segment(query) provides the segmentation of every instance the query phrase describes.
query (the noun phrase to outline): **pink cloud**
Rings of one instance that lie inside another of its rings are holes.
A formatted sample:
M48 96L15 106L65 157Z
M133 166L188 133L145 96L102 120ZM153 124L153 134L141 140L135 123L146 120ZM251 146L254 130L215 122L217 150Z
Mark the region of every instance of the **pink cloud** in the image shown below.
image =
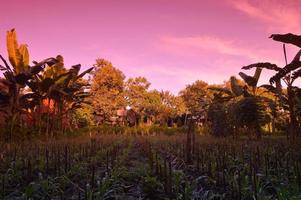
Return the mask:
M247 0L243 0L239 1L229 0L230 5L234 8L243 13L253 18L260 20L265 23L266 23L268 32L274 31L289 32L301 32L300 22L301 24L301 15L299 10L300 6L300 2L287 0L288 1L267 0L251 1Z
M190 67L189 71L185 71L185 68L179 69L175 69L171 71L166 71L165 75L177 74L181 74L181 79L182 79L189 83L199 79L203 80L211 84L217 84L224 80L226 80L231 76L238 76L238 72L241 71L241 67L252 63L261 62L269 62L277 64L281 67L284 65L284 61L282 49L282 45L274 42L271 40L269 43L280 48L269 48L265 43L257 42L250 43L241 39L235 39L206 35L200 35L198 36L183 37L177 36L167 36L161 37L159 44L157 45L160 49L162 51L169 54L173 54L184 59L188 58L196 63L203 63L198 66ZM267 83L268 80L275 72L264 70L261 78L259 82L260 84ZM291 47L286 50L288 50L289 60L295 52L295 48ZM254 71L247 71L247 73L252 75Z

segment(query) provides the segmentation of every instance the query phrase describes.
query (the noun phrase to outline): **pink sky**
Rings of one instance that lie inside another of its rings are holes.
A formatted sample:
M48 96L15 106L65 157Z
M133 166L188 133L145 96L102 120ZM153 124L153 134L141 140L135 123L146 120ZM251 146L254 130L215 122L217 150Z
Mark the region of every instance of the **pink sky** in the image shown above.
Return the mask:
M237 75L242 66L256 62L263 62L268 61L283 66L284 62L281 43L275 42L267 38L273 33L285 33L290 32L301 35L301 20L300 1L242 0L238 1L224 0L195 1L185 0L180 1L174 0L67 0L18 0L2 0L0 11L0 53L6 55L5 37L6 31L12 28L16 28L19 41L28 44L32 60L38 60L60 54L64 56L67 66L80 63L85 68L92 66L96 58L104 58L110 60L113 64L124 72L127 77L144 76L152 83L152 88L169 90L176 94L188 84L200 79L210 83L221 83L232 75ZM291 46L288 50L288 58L292 59L297 50ZM266 73L261 82L267 82Z

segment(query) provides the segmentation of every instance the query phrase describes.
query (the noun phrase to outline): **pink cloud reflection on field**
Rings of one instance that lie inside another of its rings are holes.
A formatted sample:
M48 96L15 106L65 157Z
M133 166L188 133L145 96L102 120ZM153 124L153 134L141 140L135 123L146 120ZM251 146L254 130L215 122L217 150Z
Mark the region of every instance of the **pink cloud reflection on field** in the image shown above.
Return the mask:
M301 29L301 14L298 10L300 2L291 0L284 1L270 0L242 0L238 1L230 0L213 0L207 1L189 0L185 1L149 0L112 1L108 0L67 0L63 1L29 0L25 1L17 0L5 1L0 8L0 53L6 55L5 46L5 31L15 27L20 41L28 44L31 54L31 58L37 60L47 57L62 54L67 65L80 63L85 67L90 67L98 56L108 59L125 73L127 77L144 76L148 78L153 88L170 90L175 94L187 84L199 79L212 83L221 83L232 75L237 75L242 66L255 62L271 61L282 66L284 62L281 43L275 42L267 38L273 33L283 33L292 32L300 35ZM288 48L289 60L293 57L296 51L292 46ZM267 81L267 73L265 73L261 82Z

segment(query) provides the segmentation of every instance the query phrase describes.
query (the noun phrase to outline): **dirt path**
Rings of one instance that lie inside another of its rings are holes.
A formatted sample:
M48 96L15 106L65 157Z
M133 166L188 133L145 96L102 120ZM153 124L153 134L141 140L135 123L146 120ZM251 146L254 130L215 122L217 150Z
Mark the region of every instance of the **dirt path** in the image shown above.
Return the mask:
M138 140L134 139L133 138L132 143L132 144L129 150L127 158L124 164L124 168L126 176L123 180L128 187L128 190L121 197L121 199L133 200L140 199L145 199L145 195L146 196L143 192L143 179L150 173L148 161L147 157L143 154L142 145Z

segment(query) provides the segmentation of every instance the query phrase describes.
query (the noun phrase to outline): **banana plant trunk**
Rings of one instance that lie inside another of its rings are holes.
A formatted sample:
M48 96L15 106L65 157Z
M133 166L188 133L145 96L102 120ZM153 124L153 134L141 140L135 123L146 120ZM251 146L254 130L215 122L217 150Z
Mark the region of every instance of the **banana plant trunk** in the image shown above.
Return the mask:
M261 128L259 124L256 124L255 127L255 131L256 137L259 141L260 140L262 136L261 132Z
M289 111L290 123L289 132L287 136L287 137L291 136L290 137L294 138L296 137L297 125L297 120L294 109L294 102L293 100L294 96L294 92L292 91L292 87L290 86L289 85L287 89L288 95L288 99Z
M20 89L19 85L15 85L14 88L11 88L11 92L13 93L10 99L9 108L10 114L9 112L7 127L7 138L5 138L9 141L11 141L13 137L13 135L15 128L16 121L18 117L19 101L19 97Z
M46 129L46 137L48 140L49 136L49 129L50 115L50 98L48 98L48 106L47 104L48 108L47 107L48 111L47 114Z
M39 106L38 104L37 108L38 122L37 127L38 125L37 129L38 127L38 133L40 136L41 132L42 120L42 116L41 107L42 103L40 99Z

